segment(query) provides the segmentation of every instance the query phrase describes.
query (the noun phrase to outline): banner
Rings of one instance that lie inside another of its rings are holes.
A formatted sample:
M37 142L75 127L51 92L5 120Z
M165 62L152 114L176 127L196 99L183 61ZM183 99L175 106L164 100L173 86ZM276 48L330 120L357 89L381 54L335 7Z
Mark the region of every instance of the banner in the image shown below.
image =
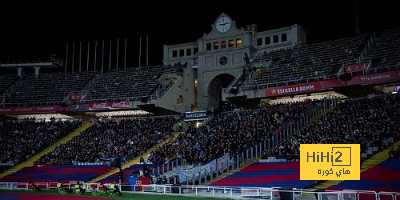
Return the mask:
M227 154L204 165L199 166L188 169L180 170L178 171L179 177L179 181L182 183L186 182L187 180L188 179L193 181L193 176L196 180L196 178L203 177L206 175L206 171L209 176L212 172L216 172L216 170L221 171L223 171L228 168L228 166L234 161L230 160L230 156L227 152Z
M231 164L230 156L229 153L226 153L225 155L220 158L218 158L216 162L217 162L217 169L220 171L224 171L227 167L228 166Z
M211 173L213 170L213 172L216 171L217 167L216 160L214 160L204 165L191 168L192 169L183 169L178 171L179 177L179 181L182 183L186 182L188 178L189 179L192 180L194 176L195 179L199 177L204 177L204 176L207 170L207 174Z
M0 108L0 114L5 114L5 113L9 114L26 113L33 113L52 112L56 112L63 111L64 108L58 105L53 105L55 106L39 106L21 107L11 107L7 108L7 107Z
M63 111L72 112L83 111L96 110L100 111L101 110L122 109L130 108L129 107L129 102L127 101L121 101L119 102L113 102L95 103L72 105L65 107L63 107L58 105L46 106L41 106L19 107L0 107L0 114L27 113L44 113L59 112Z
M129 108L129 101L122 101L118 102L112 102L94 103L89 103L88 106L89 110L105 110L120 109Z
M299 94L304 93L315 92L320 90L320 86L319 82L311 82L309 83L297 84L286 86L282 86L276 87L266 88L266 96L279 96L284 95Z
M361 63L347 66L344 66L344 71L345 73L352 72L362 71L368 67L369 62L365 62Z
M379 83L384 82L389 82L393 81L400 80L400 70L398 70L396 71L383 72L381 73L369 74L360 76L356 76L351 78L350 81L347 81L347 85L363 85Z
M76 101L81 100L86 96L83 94L73 94L69 96L69 99L72 101Z
M317 82L313 82L301 84L296 84L287 86L273 87L265 89L266 96L279 96L297 94L313 92L317 92L321 90L325 90L333 88L354 85L363 85L379 83L384 82L391 82L395 81L400 80L400 70L395 70L397 71L393 71L378 73L357 76L353 76L349 81L344 81L338 78L334 79L325 80Z
M208 117L207 112L208 111L199 111L195 112L185 112L185 117L184 121L188 121L199 120L206 119Z

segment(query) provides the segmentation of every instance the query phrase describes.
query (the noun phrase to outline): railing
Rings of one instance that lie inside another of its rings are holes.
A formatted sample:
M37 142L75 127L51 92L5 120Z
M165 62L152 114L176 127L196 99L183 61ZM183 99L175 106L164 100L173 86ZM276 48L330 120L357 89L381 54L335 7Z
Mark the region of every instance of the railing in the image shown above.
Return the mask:
M345 66L343 62L340 68L337 73L337 77L340 77L344 72L344 68Z
M21 77L17 77L19 78L14 82L12 84L8 89L4 91L2 95L3 95L3 97L9 96L10 92L14 89L15 85L19 84L19 81L20 83L22 79Z
M357 63L360 63L363 59L364 61L364 56L366 55L368 50L369 50L370 47L373 43L375 39L375 35L376 36L374 32L371 37L368 41L366 45L360 54L360 55L357 60Z
M95 99L86 100L82 100L81 103L89 103L104 102L121 101L136 101L137 98L148 98L148 100L156 100L157 98L157 96L155 95L149 95L147 96L141 96L129 97L113 98Z
M91 79L84 87L84 88L79 91L70 91L67 96L64 97L63 102L70 102L69 99L70 95L77 94L82 94L84 95L82 99L78 101L80 102L86 98L89 91L89 89L93 83L100 75L98 74L94 74L94 75Z
M236 76L233 81L229 84L227 88L224 89L224 92L227 93L231 90L231 89L236 83L240 78L242 76L242 72L241 71L237 79Z
M364 69L363 73L365 73L365 74L369 72L372 65L372 60L370 60L367 67Z
M245 198L254 198L281 199L285 196L295 199L300 196L312 196L317 197L318 200L330 199L347 200L359 200L365 198L365 196L371 196L376 200L389 196L392 200L396 200L400 199L400 192L390 192L382 191L378 192L369 190L328 190L323 192L319 192L308 189L298 189L294 188L290 189L284 189L280 187L237 187L225 186L185 185L174 185L170 184L160 185L155 184L147 185L116 184L121 192L130 193L147 193L169 195L196 196L201 197L230 198L236 198L240 199ZM23 182L0 182L0 189L7 190L29 190L29 183ZM82 188L89 192L95 193L100 192L99 183L82 183ZM36 182L33 184L42 189L57 189L57 182ZM68 183L68 189L73 189L77 183L75 180ZM110 184L103 184L110 189Z
M176 84L177 80L174 80L174 82L170 84L165 88L161 89L157 88L156 93L155 91L155 96L157 96L159 98L163 98L168 92L171 87L175 84ZM166 76L171 74L165 74L165 73L158 79L159 83L161 79L162 81L165 77Z
M287 81L283 81L271 83L259 84L249 84L243 85L241 90L244 91L246 90L263 89L271 87L284 86L295 84L306 83L312 82L329 79L333 78L337 78L337 74L330 74L323 78L314 77L310 77L308 78L295 80Z

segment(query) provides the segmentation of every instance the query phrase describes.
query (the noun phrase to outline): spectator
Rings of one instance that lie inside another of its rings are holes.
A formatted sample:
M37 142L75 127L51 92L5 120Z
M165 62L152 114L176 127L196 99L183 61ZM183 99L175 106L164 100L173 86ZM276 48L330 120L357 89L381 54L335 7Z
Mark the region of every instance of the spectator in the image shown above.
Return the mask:
M39 164L74 164L80 162L101 162L107 160L112 160L117 157L120 157L122 162L125 162L143 154L148 149L160 142L172 136L173 131L172 129L173 125L176 121L176 116L165 117L145 117L130 119L123 119L118 123L113 119L106 119L98 122L84 132L67 143L60 146L39 159ZM72 151L76 149L78 151Z

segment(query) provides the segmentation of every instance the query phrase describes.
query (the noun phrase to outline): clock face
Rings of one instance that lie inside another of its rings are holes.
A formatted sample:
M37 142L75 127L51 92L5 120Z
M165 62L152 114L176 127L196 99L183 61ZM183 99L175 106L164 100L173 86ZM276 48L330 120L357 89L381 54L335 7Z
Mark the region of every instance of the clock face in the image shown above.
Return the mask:
M228 31L231 27L232 23L230 18L226 16L223 16L219 18L218 19L216 23L216 27L219 32L223 33Z
M219 59L219 63L222 65L228 64L227 63L227 57L223 56Z

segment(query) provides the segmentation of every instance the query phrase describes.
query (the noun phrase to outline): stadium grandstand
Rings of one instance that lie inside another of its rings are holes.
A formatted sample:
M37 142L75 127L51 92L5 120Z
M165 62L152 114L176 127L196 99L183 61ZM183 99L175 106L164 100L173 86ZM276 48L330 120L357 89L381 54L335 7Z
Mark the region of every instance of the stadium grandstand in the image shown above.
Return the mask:
M112 196L142 193L242 199L296 199L300 200L327 199L377 199L400 199L400 80L400 28L389 28L377 32L361 33L336 39L310 43L307 39L308 32L299 24L259 31L255 23L241 28L229 14L222 13L213 20L211 30L192 42L164 45L162 65L147 66L121 64L119 54L126 56L126 39L121 41L121 46L125 45L125 51L113 50L105 41L83 42L84 50L82 57L82 42L68 42L64 60L53 55L49 59L21 60L1 63L0 85L0 198L19 198L8 196L7 190L35 190L38 194L44 190L55 191L64 195L70 192L78 194L86 192L95 195ZM300 180L300 144L360 144L360 180Z

